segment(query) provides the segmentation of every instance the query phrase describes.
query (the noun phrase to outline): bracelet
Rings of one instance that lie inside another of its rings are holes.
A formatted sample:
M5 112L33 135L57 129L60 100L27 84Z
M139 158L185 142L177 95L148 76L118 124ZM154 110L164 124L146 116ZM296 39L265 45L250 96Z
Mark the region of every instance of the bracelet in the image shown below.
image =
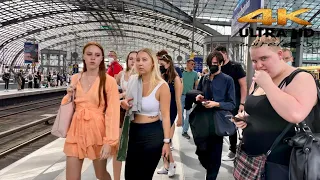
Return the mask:
M244 103L241 103L239 104L244 106Z

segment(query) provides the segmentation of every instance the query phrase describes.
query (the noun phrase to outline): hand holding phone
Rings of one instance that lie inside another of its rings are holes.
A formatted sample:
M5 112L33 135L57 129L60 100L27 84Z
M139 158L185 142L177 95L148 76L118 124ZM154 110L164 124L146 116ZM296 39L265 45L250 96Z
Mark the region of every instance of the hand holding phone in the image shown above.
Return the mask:
M246 120L239 118L234 116L234 117L231 118L236 122L241 122L239 121L246 122Z
M203 104L201 105L205 105L209 103L207 99L202 99L199 101Z

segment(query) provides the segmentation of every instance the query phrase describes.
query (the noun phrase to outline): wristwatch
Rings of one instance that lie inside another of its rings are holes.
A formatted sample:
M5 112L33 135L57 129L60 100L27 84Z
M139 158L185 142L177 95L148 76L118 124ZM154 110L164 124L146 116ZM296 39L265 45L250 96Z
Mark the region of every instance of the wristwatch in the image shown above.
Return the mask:
M163 142L167 144L171 143L171 139L164 139Z
M243 103L241 103L239 104L244 106L246 104Z

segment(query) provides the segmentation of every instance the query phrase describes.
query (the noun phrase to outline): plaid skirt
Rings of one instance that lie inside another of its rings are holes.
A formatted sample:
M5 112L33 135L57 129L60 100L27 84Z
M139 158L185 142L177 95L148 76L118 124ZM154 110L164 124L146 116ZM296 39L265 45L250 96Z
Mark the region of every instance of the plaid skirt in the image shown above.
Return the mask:
M267 157L265 154L254 156L247 155L244 151L241 150L240 145L237 149L237 152L236 157L234 163L234 168L233 175L235 179L236 180L264 180L265 178L265 166Z

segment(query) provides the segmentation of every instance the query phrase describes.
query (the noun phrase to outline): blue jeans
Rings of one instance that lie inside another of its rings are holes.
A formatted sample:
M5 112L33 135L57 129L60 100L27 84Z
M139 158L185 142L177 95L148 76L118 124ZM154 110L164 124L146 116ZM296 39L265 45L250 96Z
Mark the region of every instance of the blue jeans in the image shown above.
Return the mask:
M182 95L181 98L181 104L183 111L182 119L183 125L183 132L181 133L185 133L188 132L189 126L189 116L191 112L191 110L186 110L186 117L184 117L184 111L185 101L186 95Z

